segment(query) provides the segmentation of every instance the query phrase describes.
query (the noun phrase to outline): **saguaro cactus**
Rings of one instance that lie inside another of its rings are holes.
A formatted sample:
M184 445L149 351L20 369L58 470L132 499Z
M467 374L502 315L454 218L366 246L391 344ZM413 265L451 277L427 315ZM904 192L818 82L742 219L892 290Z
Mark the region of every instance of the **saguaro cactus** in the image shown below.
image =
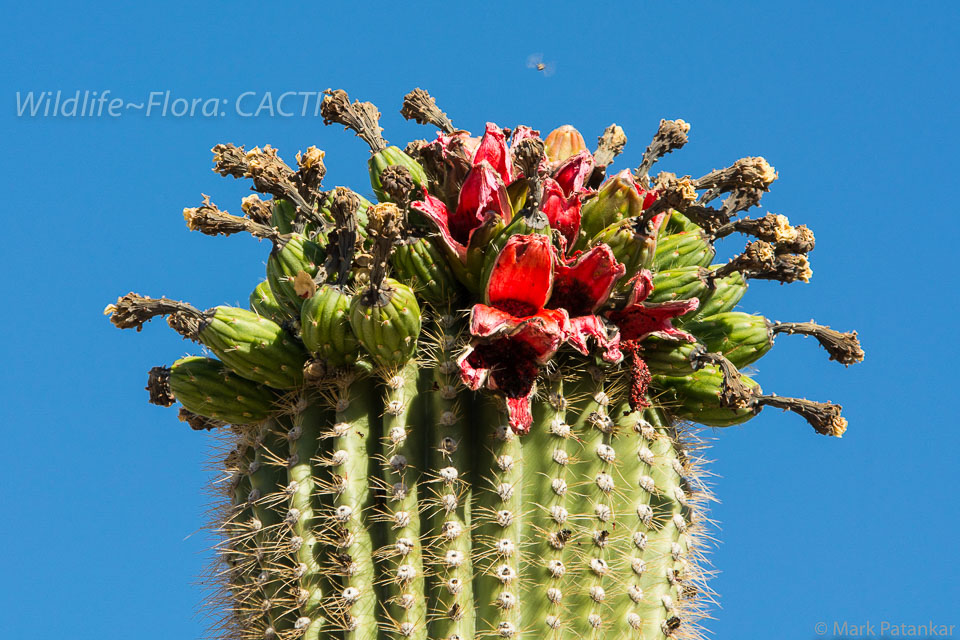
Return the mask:
M264 281L254 286L249 310L221 306L205 311L171 299L125 294L106 310L118 328L138 328L157 315L217 357L185 357L149 372L150 402L182 405L181 418L197 429L218 429L232 444L223 468L231 475L218 516L221 637L251 640L418 638L695 638L710 595L703 558L708 490L702 480L695 424L722 427L747 422L768 405L796 412L822 434L840 437L847 427L838 405L763 393L741 370L769 352L777 334L813 335L836 361L848 366L863 358L855 333L843 333L809 322L776 322L735 310L752 280L807 281L814 234L779 215L742 217L779 176L762 157L746 158L699 178L648 173L658 159L686 144L689 124L663 120L635 170L606 175L627 141L623 129L611 124L592 153L577 130L567 124L545 137L523 125L507 130L488 122L481 137L455 127L427 93L417 88L405 97L402 115L441 129L435 138L392 147L382 138L377 108L331 90L321 110L326 123L341 123L369 144L373 205L343 186L323 192L323 153L312 146L289 168L272 148L214 147L216 172L252 181L256 195L243 199L243 216L230 215L208 200L183 212L189 228L209 235L251 233L272 243ZM714 243L736 233L751 237L742 254L716 265Z

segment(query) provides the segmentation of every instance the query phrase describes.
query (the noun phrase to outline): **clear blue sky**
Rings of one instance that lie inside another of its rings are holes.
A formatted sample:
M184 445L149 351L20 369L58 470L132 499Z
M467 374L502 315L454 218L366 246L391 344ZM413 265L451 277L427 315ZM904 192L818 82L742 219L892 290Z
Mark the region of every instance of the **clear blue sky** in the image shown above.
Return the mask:
M3 262L8 304L1 318L0 418L6 437L0 496L2 566L0 636L22 639L198 638L205 622L193 615L202 592L191 584L206 563L204 517L209 439L178 424L173 411L146 405L145 371L198 349L155 322L140 334L117 332L101 314L102 306L129 290L186 299L201 307L243 302L261 275L268 247L246 238L212 239L187 232L179 212L205 194L234 212L247 186L212 174L210 147L219 142L275 145L288 160L312 143L327 150L328 184L366 185L366 150L360 140L309 117L172 117L127 110L122 117L17 117L16 91L106 91L128 102L145 102L154 90L189 99L342 88L381 107L386 138L398 144L430 133L397 115L403 94L417 85L429 89L458 125L479 132L486 120L549 129L569 121L591 139L612 121L624 127L630 139L621 167L635 165L661 117L692 122L691 144L662 163L662 168L697 175L746 155L764 155L781 173L764 207L815 229L810 285L754 285L745 307L780 320L809 320L859 330L868 357L845 371L811 341L785 335L757 369L765 391L842 402L851 427L842 441L819 437L798 417L769 410L744 427L712 432L715 482L720 605L711 626L718 638L812 638L818 621L959 624L957 462L960 439L955 412L957 199L959 4L950 2L712 3L505 2L471 10L460 3L101 3L33 2L6 5L2 49L5 214ZM525 66L535 51L557 67L547 78Z

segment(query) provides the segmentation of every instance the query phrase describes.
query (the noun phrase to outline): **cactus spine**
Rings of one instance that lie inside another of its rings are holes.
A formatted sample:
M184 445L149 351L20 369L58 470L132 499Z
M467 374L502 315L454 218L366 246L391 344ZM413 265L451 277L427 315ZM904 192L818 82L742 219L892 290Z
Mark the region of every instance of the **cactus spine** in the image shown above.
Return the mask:
M864 358L855 332L844 333L810 322L777 322L735 310L752 280L808 281L813 233L781 216L744 217L778 176L763 158L746 158L697 178L649 171L662 156L686 144L689 124L665 119L635 169L604 177L627 140L621 128L610 125L592 154L580 134L567 125L546 138L522 124L508 132L489 122L481 138L457 129L426 92L418 89L406 96L401 114L442 130L436 141L415 141L402 150L383 139L377 107L330 90L321 110L325 122L343 124L371 146L370 181L380 202L370 204L345 187L321 191L324 153L312 146L289 168L272 148L214 147L216 172L253 181L254 190L273 199L244 198L241 217L222 211L208 199L183 213L189 228L212 236L245 232L272 242L265 281L254 287L249 310L220 306L204 311L175 300L127 294L106 309L118 328L137 328L158 315L183 336L205 345L216 358L188 357L149 372L150 402L164 406L181 403L180 418L199 430L217 429L228 442L222 507L218 512L220 637L247 640L456 640L550 638L665 640L697 637L711 597L704 555L709 492L701 477L698 439L690 423L722 427L749 421L767 405L796 412L822 434L841 436L848 426L837 405L763 393L757 383L739 371L768 353L780 333L813 336L833 359L847 366ZM715 243L735 233L750 236L741 255L714 266Z
M519 596L520 576L521 535L525 516L522 495L524 464L520 439L507 424L506 412L489 400L479 411L484 423L494 426L478 444L486 450L486 471L477 482L478 503L475 515L477 526L473 540L474 546L475 590L477 613L477 635L482 637L495 635L506 638L516 637L523 629L522 609Z
M335 579L337 591L332 593L327 607L335 627L351 640L361 640L377 636L378 600L375 590L376 575L373 558L375 546L372 535L374 500L369 478L374 477L376 456L379 452L380 428L379 422L380 403L368 401L377 393L371 377L350 372L337 377L329 392L334 411L334 422L324 436L331 440L330 455L326 462L330 472L327 487L332 499L327 528L331 543L330 572Z
M412 407L417 388L418 368L415 362L409 362L398 370L389 371L383 382L384 403L382 449L382 470L386 500L380 519L385 525L385 543L379 552L383 559L385 590L387 594L388 616L387 630L405 637L426 639L426 607L418 476L420 469L419 442L422 438L422 424L417 424Z
M473 448L468 417L455 372L454 350L458 343L459 324L448 307L436 319L437 343L434 347L428 370L431 374L428 394L429 464L435 475L426 487L428 512L432 512L430 535L425 546L427 557L426 569L434 575L430 598L430 638L474 637L476 621L473 587L473 565L471 537L471 507L473 499L471 454Z
M547 400L538 404L539 412L534 413L534 424L525 442L524 462L528 477L535 480L523 483L523 502L533 519L526 529L529 538L523 572L524 578L521 596L528 625L556 637L562 637L565 623L563 597L570 579L567 569L568 558L566 552L569 527L569 505L571 476L569 469L575 450L572 430L566 421L569 402L564 394L564 382L561 376L553 376L545 390Z

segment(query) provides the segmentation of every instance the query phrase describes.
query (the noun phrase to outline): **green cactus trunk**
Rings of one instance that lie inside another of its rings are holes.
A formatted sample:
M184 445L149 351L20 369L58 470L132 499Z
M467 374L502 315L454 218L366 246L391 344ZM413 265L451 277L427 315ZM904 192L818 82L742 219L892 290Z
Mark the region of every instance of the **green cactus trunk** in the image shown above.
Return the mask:
M586 375L549 380L534 407L535 420L529 436L519 437L507 425L506 415L490 398L465 408L447 363L456 337L444 332L423 389L416 391L417 366L409 366L383 381L371 376L348 374L303 397L284 416L237 431L233 459L236 464L221 553L242 637L353 638L409 637L436 638L526 637L665 638L670 619L680 620L692 605L681 603L685 575L698 576L699 541L687 534L696 515L696 491L687 487L684 446L660 410L628 412L621 378L606 379L599 368ZM433 426L424 439L410 433L419 412Z
M408 94L402 114L443 129L441 141L413 143L404 151L386 144L370 103L351 102L344 91L329 91L321 109L325 121L346 125L371 146L370 178L380 203L370 204L343 188L321 193L322 153L311 147L295 173L272 150L214 147L217 172L254 179L255 190L274 195L271 220L256 222L223 213L208 201L187 213L190 227L213 235L246 231L274 240L266 277L250 295L251 311L221 306L203 312L178 301L127 294L106 309L116 326L139 329L157 315L218 358L188 357L152 370L148 387L153 404L182 404L181 417L197 430L219 428L227 450L217 521L219 635L226 640L325 640L636 639L697 638L711 598L704 559L709 491L700 473L700 447L690 423L720 427L748 422L767 404L799 413L820 433L840 436L847 426L836 405L769 395L739 370L767 354L779 333L813 335L835 360L848 365L864 358L854 333L844 334L811 322L781 323L734 310L753 279L807 280L813 234L780 216L730 221L766 191L777 175L762 158L748 158L699 178L647 175L654 161L685 143L689 124L664 120L635 173L623 171L599 184L626 139L601 137L599 174L588 151L550 163L537 133L520 126L509 149L503 131L490 124L481 144L456 129L424 91ZM755 236L741 255L713 267L715 241L736 231ZM464 210L480 193L484 200L478 211ZM443 201L458 202L457 211L445 211ZM709 202L729 192L720 209Z

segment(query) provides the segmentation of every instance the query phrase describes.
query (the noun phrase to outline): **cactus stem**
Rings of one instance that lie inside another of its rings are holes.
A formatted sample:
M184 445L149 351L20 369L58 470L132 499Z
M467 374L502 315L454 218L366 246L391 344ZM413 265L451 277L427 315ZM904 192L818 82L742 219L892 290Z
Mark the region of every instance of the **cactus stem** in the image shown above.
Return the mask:
M738 271L746 278L776 280L786 284L799 280L807 283L812 274L808 260L805 255L783 254L776 253L776 247L770 243L762 240L758 240L748 243L743 253L733 258L729 262L715 270L712 275L712 279L722 278Z
M456 130L446 113L439 109L434 98L425 90L416 88L404 96L403 105L399 113L406 119L415 121L419 124L431 124L447 134L453 134Z
M608 166L613 163L614 159L621 154L627 142L627 137L623 129L615 124L611 124L605 129L603 133L598 139L598 144L597 149L593 153L595 166L594 175L599 167L601 174L596 184L602 182L603 174ZM590 183L596 181L593 174L590 179Z
M523 174L527 180L528 192L524 208L533 212L539 211L543 189L543 177L540 172L542 162L546 155L544 143L540 138L525 138L518 143L514 152L514 164L518 172Z
M158 299L150 298L131 292L119 298L115 304L108 305L104 310L104 315L109 315L112 323L120 329L134 328L138 331L142 330L142 325L155 317L171 314L176 314L178 318L177 326L173 327L187 337L193 340L212 315L212 311L201 311L188 304L163 297Z
M356 194L347 188L337 187L333 193L330 208L331 214L334 219L335 229L329 236L328 257L325 272L336 275L335 281L340 287L345 285L353 264L357 243L358 232L357 225L357 212L360 205L360 201Z
M276 242L280 235L278 230L270 225L257 222L247 217L235 216L219 209L216 204L212 203L208 195L202 193L203 203L199 207L183 209L183 214L189 229L197 231L210 236L222 235L227 236L236 233L246 232L259 239L266 239Z
M253 189L258 192L271 194L276 198L288 200L296 207L298 215L322 226L323 222L317 216L312 202L308 202L301 193L297 184L306 182L279 158L276 150L266 144L262 150L257 146L245 153L244 147L231 144L218 144L213 147L214 159L214 171L223 176L231 176L235 178L251 178L253 182Z
M172 406L176 401L170 386L170 378L171 368L164 366L158 366L150 369L148 379L148 383L145 388L149 393L149 402L156 405L166 407Z
M745 218L724 224L712 232L712 238L716 240L727 236L734 232L738 232L753 236L767 242L775 243L775 249L777 253L790 253L807 254L815 248L815 239L811 230L804 225L793 227L785 216L769 213L762 217L755 219Z
M667 154L684 146L688 141L688 135L691 126L681 119L675 120L662 119L655 135L649 146L645 149L642 160L635 172L635 177L643 187L649 188L649 171L657 161Z
M333 389L329 391L328 400L335 412L335 423L323 436L331 441L329 454L319 462L331 468L332 477L326 488L334 497L327 517L327 529L337 556L345 561L338 565L335 559L331 572L339 577L337 590L330 594L325 607L334 625L344 633L345 640L371 640L376 637L377 595L374 588L375 572L372 556L374 545L371 535L370 519L374 500L370 479L375 474L374 459L379 447L379 403L371 401L377 397L373 379L350 371L335 378Z
M469 481L471 470L468 436L470 423L458 398L462 388L454 372L448 371L440 365L452 358L453 351L458 342L457 328L452 321L454 317L448 312L439 314L438 320L427 332L434 342L429 365L430 401L428 406L430 431L430 462L433 478L432 502L435 511L430 520L431 538L425 546L428 560L425 564L434 576L431 582L429 635L435 638L469 640L474 639L476 610L473 597L473 572L471 522L472 485Z
M758 407L771 406L791 411L803 417L819 434L837 437L841 437L847 428L847 420L841 416L842 406L826 402L818 402L805 399L784 397L773 395L766 396L762 395L755 398L755 402Z
M243 610L253 587L251 565L253 561L249 548L251 542L250 513L247 505L250 486L246 471L253 459L253 449L245 440L242 436L226 457L218 471L224 473L223 480L214 485L220 497L226 504L214 514L214 528L220 540L214 549L220 562L206 579L216 587L204 606L215 616L211 631L217 631L222 638L242 636L245 625Z
M575 488L579 495L572 502L570 531L580 542L577 547L573 564L578 579L571 597L572 626L578 636L599 639L612 624L608 591L612 586L609 576L611 563L613 559L611 544L618 534L616 530L619 497L624 490L616 469L616 452L612 445L619 436L620 424L611 413L616 407L611 405L612 398L620 396L619 385L610 385L602 368L591 366L582 387L585 398L579 409L579 415L573 426L580 439L581 453L573 469L580 480Z
M525 516L522 498L523 459L520 437L516 435L508 424L507 415L500 398L482 395L479 410L481 430L492 439L483 444L490 458L490 474L482 480L483 487L478 483L479 502L475 517L478 523L474 541L475 592L477 605L477 633L478 637L495 636L507 639L517 637L523 630L520 571L520 557L522 524Z
M185 408L181 407L178 413L178 417L179 421L187 423L194 431L208 431L222 428L228 425L225 422L199 415L190 411Z
M297 563L297 578L291 587L298 616L294 627L306 640L317 640L326 618L320 615L324 592L318 555L320 545L315 532L319 521L319 509L318 495L315 489L314 457L317 452L321 429L325 417L323 408L305 395L296 399L294 411L280 421L289 424L289 428L283 435L288 443L289 457L286 462L287 474L287 484L283 491L289 496L289 505L284 522L289 527L288 540L291 554Z
M564 393L564 383L560 375L551 375L544 383L545 400L534 404L534 421L529 434L523 438L524 472L531 480L524 483L523 499L525 504L535 504L535 511L529 522L525 522L523 541L531 547L527 553L530 559L521 568L525 581L520 597L524 608L524 621L535 634L547 634L555 640L562 638L569 626L565 613L564 593L571 586L565 538L569 529L570 466L575 462L571 455L573 434L566 420L569 402Z
M738 160L729 167L711 172L694 181L695 188L707 190L697 202L702 205L708 203L723 193L734 192L738 190L755 190L768 191L770 184L777 179L778 175L773 167L762 157L747 157Z
M782 333L814 336L830 355L830 360L835 360L845 365L855 364L863 361L864 353L860 345L856 331L844 333L834 330L826 326L816 324L812 321L799 323L781 322L774 322L769 324L770 328L774 334Z
M418 367L412 360L400 369L380 371L384 389L383 433L381 438L382 490L385 495L385 500L377 519L388 524L385 543L376 554L382 558L380 581L387 595L385 631L402 637L422 640L426 638L426 598L418 491L418 435L423 426L410 423L415 418L410 406L416 394Z
M320 113L323 118L324 124L338 123L353 131L370 146L372 153L377 153L386 148L387 144L381 135L382 130L378 122L380 115L379 111L372 103L356 101L351 105L347 92L340 89L334 90L328 89L321 105Z
M642 551L643 566L634 568L637 575L636 587L628 594L636 604L635 612L640 618L641 638L671 636L681 632L681 627L689 624L684 607L680 605L681 584L700 558L691 541L689 521L684 515L685 507L678 497L683 489L687 472L679 449L679 437L658 409L648 409L638 426L646 447L637 453L648 464L648 474L640 479L641 488L649 494L646 508L637 512L645 529L642 536L636 534L635 546Z
M253 582L259 587L252 603L251 624L265 635L286 631L292 624L284 610L274 605L275 600L283 600L282 588L288 583L287 575L289 566L282 555L279 535L285 526L278 506L286 501L286 496L276 489L282 485L280 469L284 466L286 458L276 454L282 444L275 432L277 421L271 420L262 424L255 437L255 454L249 470L250 489L248 500L253 520L255 551L258 564Z
M695 363L698 368L708 364L717 365L723 377L723 384L719 398L721 406L736 409L745 408L752 405L756 397L752 389L743 383L739 372L735 365L720 353L712 353L702 352L695 356Z

